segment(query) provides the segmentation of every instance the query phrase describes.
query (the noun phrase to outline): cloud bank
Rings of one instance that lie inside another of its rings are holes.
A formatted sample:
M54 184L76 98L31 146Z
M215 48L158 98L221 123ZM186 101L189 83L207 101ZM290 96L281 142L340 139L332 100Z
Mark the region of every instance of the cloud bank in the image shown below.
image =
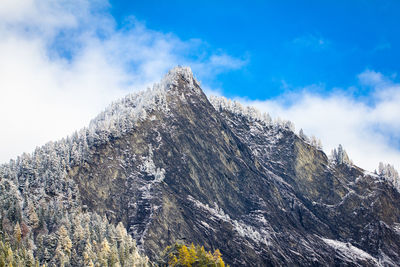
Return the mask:
M0 123L2 127L0 142L0 162L4 162L24 152L32 151L36 145L41 145L51 140L57 140L88 124L91 119L112 101L128 93L144 89L160 79L169 69L177 65L190 65L201 81L203 77L215 77L218 73L242 67L246 61L221 52L213 53L205 42L197 39L183 40L172 34L153 31L133 18L127 19L123 27L117 27L115 20L108 13L110 7L107 1L99 0L92 1L80 0L59 1L43 0L3 0L0 6L0 94Z
M372 171L377 168L380 161L392 164L398 169L400 168L400 84L395 83L389 78L378 72L368 70L358 75L359 87L371 87L371 94L366 98L359 99L342 91L336 90L327 96L312 93L306 88L299 93L282 96L276 99L261 101L254 101L243 99L237 99L247 105L252 105L265 112L269 113L274 117L280 117L291 120L295 123L297 130L302 128L306 134L316 136L322 140L324 151L329 154L332 149L342 144L355 164L368 170Z

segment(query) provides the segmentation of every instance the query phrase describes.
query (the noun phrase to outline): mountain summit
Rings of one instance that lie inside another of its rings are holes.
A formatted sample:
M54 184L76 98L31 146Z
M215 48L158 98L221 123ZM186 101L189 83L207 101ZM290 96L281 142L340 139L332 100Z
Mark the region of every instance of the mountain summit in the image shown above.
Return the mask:
M60 238L59 229L65 225L72 238L75 229L69 221L75 218L72 214L88 214L102 219L105 228L120 223L135 240L140 250L153 261L167 245L179 242L202 244L207 249L220 249L226 263L232 266L315 266L347 265L354 266L397 266L400 261L400 193L386 178L365 171L352 164L343 154L331 159L316 145L302 135L295 134L293 124L285 121L273 122L267 114L261 114L253 108L244 108L238 103L218 97L207 98L189 68L177 67L168 72L162 81L146 91L126 97L114 103L92 121L88 127L61 141L49 143L30 154L25 154L0 168L0 196L2 231L9 233L16 222L25 224L35 257L43 263L57 264L41 250L46 238ZM43 209L44 219L41 227L33 224L32 213ZM56 254L57 242L48 247L47 254ZM79 266L79 262L68 261L71 266Z

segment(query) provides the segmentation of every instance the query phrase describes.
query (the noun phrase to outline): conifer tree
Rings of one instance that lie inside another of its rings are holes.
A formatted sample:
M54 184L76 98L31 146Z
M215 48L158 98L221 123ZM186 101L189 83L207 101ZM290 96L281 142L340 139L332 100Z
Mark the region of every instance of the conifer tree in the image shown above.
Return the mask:
M35 229L39 227L39 219L37 213L36 213L34 205L33 206L32 202L29 202L28 206L29 214L28 213L29 218L29 222L32 228Z
M183 266L190 266L192 262L191 261L190 253L189 252L188 248L184 245L182 245L178 251L179 253L179 257L178 264L182 265Z
M14 228L14 237L18 245L21 242L22 234L19 222L17 222Z

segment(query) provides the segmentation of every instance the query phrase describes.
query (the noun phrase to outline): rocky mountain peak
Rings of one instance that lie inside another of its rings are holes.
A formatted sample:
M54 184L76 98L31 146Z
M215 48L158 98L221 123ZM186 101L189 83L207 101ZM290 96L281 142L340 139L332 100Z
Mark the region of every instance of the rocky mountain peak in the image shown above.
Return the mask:
M198 94L202 93L199 82L195 79L191 69L190 67L182 66L176 66L168 71L168 72L163 78L160 83L155 85L155 86L159 86L164 87L167 91L176 88L174 89L178 88L179 83L185 84L182 89L186 89L186 93L194 92Z
M176 66L168 71L168 72L164 77L162 80L164 83L171 84L176 83L178 79L183 79L189 82L189 84L193 84L193 80L194 78L193 73L190 67L184 66Z
M220 249L226 262L232 266L327 266L331 265L376 266L382 265L395 266L400 262L400 194L384 177L369 174L344 160L331 164L323 151L295 133L292 123L279 120L273 121L268 115L221 97L206 98L189 67L176 67L167 73L160 83L145 91L127 96L113 103L93 120L89 126L68 138L39 148L32 154L25 154L8 165L0 166L0 205L5 212L0 214L0 220L6 229L12 229L11 222L31 222L32 209L45 210L47 222L32 232L31 241L43 245L43 238L56 238L56 232L64 223L68 229L73 229L68 222L68 214L91 213L104 225L120 223L136 241L141 251L155 261L165 247L176 242L202 244L208 250ZM37 254L41 262L56 262L46 255L38 250ZM58 247L52 243L50 254ZM87 215L84 223L89 224L89 220Z

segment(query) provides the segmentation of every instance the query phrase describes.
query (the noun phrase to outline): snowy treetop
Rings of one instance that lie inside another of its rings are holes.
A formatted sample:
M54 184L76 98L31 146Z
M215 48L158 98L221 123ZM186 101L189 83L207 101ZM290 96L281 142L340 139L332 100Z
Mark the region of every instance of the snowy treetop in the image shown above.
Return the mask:
M161 81L160 83L155 83L152 88L147 88L147 90L125 96L125 97L112 103L106 110L99 114L95 119L91 121L89 128L96 127L96 125L103 127L109 127L116 123L120 123L120 121L123 117L135 121L146 118L146 111L159 110L168 111L168 106L166 100L166 93L174 86L178 86L178 79L184 79L188 84L190 88L194 86L194 80L192 70L188 67L175 67L168 72Z
M170 70L169 71L164 77L161 82L161 83L166 85L171 84L177 85L177 81L182 78L189 83L190 86L193 86L193 82L194 80L198 83L195 79L193 75L192 71L190 67L181 66L177 66Z
M398 172L394 167L393 165L381 163L380 161L379 165L378 174L383 177L387 180L391 182L398 191L400 192L400 177Z
M305 142L311 145L320 150L322 150L322 144L321 140L316 137L313 135L310 137L309 137L304 133L303 129L300 129L298 134L301 139Z
M335 163L336 164L346 164L353 165L353 163L351 159L349 157L346 151L340 143L338 147L338 149L334 148L331 152L330 158L331 162Z
M169 111L166 95L173 87L178 85L178 80L183 79L187 84L188 88L198 93L199 91L194 84L194 82L198 83L194 77L190 67L183 67L179 66L170 70L159 83L155 83L152 88L147 88L147 90L125 96L125 97L113 103L104 111L98 115L95 119L91 121L88 129L91 133L96 132L107 132L116 136L118 136L130 130L134 126L135 122L146 119L147 113L156 110L167 112Z
M265 125L280 129L285 129L295 133L295 127L294 123L288 120L283 120L279 118L272 120L271 116L267 113L262 113L254 107L250 106L244 106L237 101L228 99L224 97L210 96L209 100L216 110L223 111L228 111L234 114L243 116L244 117L251 121L256 121L264 123ZM298 135L304 142L309 144L317 149L322 150L322 145L321 140L314 136L308 137L301 128Z
M214 96L209 96L209 100L216 110L223 111L228 111L235 114L243 116L252 121L258 121L263 123L269 126L273 126L286 129L294 132L295 128L294 123L290 121L286 120L282 120L278 118L272 121L271 116L267 113L262 113L254 107L248 106L244 106L237 101L228 99L224 97Z

